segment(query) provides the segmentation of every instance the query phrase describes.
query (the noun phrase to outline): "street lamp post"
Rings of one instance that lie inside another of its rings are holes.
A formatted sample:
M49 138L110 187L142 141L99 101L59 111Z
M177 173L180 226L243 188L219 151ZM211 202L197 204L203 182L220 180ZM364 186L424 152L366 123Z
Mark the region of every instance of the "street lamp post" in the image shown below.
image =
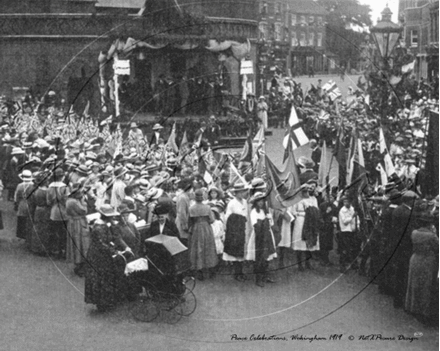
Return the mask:
M382 94L380 94L381 98L380 108L381 112L381 122L384 127L386 127L388 118L389 81L390 71L389 58L400 37L403 28L397 24L391 21L392 12L387 5L382 12L382 17L376 26L370 28L370 31L375 42L382 61L382 66L379 73L384 82L381 90Z

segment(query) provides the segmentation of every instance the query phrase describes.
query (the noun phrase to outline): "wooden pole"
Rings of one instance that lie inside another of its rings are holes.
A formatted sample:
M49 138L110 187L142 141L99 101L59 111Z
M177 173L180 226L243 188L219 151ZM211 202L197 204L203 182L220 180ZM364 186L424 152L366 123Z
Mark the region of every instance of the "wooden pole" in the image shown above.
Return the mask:
M118 80L119 75L115 71L114 76L115 89L114 93L115 101L115 117L118 118L120 114L119 97L119 78ZM118 55L116 52L114 55L114 71L115 69L115 67L118 60Z

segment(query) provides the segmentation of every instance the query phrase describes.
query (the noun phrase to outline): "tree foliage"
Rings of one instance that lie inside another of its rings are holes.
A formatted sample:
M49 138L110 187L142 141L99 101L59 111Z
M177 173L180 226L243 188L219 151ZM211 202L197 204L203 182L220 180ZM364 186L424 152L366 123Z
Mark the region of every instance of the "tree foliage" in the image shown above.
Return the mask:
M371 9L369 5L360 4L358 0L317 0L328 12L326 30L326 47L339 57L341 66L347 66L350 62L352 67L355 66L361 55L361 47L366 35L350 28L354 25L363 27L367 27L372 24L370 16Z
M330 24L344 27L351 24L362 26L369 26L372 24L370 15L371 9L369 5L360 4L359 0L318 0L318 3L326 9L329 13L327 17L327 20Z

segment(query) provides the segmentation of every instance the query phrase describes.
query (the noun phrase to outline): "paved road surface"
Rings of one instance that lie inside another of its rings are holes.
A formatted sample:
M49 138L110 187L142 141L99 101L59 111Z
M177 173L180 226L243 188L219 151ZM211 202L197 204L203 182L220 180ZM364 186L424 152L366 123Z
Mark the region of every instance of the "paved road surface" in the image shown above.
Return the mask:
M174 350L178 351L215 350L386 350L438 350L438 330L431 328L426 328L402 311L393 309L391 298L379 295L376 286L353 272L342 276L335 267L325 268L317 265L314 271L299 272L291 259L292 266L279 270L275 266L271 266L276 283L264 288L257 287L252 280L242 283L237 282L226 272L212 280L198 282L195 290L198 300L196 312L188 318L184 318L176 326L159 323L135 323L128 313L128 303L114 311L102 314L95 311L94 307L83 303L83 279L76 277L66 263L33 256L27 252L22 243L15 238L15 221L11 203L1 203L6 229L0 232L0 298L2 302L0 316L1 351L21 351L25 350L48 351L90 350L97 351L122 350ZM360 335L382 334L382 338L403 336L412 338L415 333L424 333L417 341L358 341ZM234 341L230 338L235 334L240 338L261 335L286 337L288 341ZM290 336L295 334L311 337L329 338L333 334L343 334L340 341L291 341ZM268 141L270 154L279 152L277 133ZM354 341L348 340L351 335L355 337Z

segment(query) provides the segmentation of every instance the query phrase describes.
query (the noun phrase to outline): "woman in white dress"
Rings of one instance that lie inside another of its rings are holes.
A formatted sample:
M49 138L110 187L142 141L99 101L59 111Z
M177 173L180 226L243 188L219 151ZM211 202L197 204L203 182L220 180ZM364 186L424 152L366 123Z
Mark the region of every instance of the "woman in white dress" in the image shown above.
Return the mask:
M280 255L279 260L279 266L280 268L285 266L285 258L287 255L288 250L292 248L292 225L295 219L295 217L293 213L294 209L294 204L285 209L282 213L281 229L280 232L281 238L278 244L279 251Z
M313 196L308 195L310 190L311 190L311 186L307 183L302 185L301 193L302 199L297 203L293 206L292 213L295 217L295 220L292 235L292 249L296 252L299 270L302 271L304 270L303 263L305 260L305 267L308 269L313 269L310 262L311 256L310 251L319 251L319 239L313 247L307 247L306 241L302 240L302 235L304 224L306 212L307 208L312 206L318 208L317 199Z
M268 212L265 199L267 195L261 192L256 192L249 201L252 205L252 209L250 213L250 219L252 227L251 235L247 247L246 260L255 262L254 267L254 273L256 277L256 284L261 287L264 287L265 282L273 283L274 281L268 277L268 266L270 261L277 256L274 236L271 228L273 224L272 215Z

